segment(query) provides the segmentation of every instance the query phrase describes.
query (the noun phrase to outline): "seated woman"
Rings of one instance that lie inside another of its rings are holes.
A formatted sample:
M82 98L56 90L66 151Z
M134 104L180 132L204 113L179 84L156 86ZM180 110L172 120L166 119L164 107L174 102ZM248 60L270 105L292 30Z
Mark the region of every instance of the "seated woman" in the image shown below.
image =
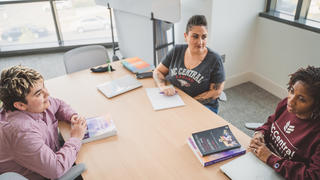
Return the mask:
M277 172L287 179L315 179L320 179L320 68L310 66L305 69L301 68L295 73L290 75L290 80L288 84L288 97L282 100L278 105L274 114L269 117L267 122L256 130L254 135L250 143L249 149L261 160L269 165Z
M7 172L15 172L20 174L29 179L43 179L45 178L56 179L62 176L71 168L75 161L81 146L81 140L83 139L86 129L86 122L84 118L79 116L72 110L70 106L58 99L49 96L49 92L44 85L43 77L36 71L22 66L15 66L8 69L3 70L1 74L0 85L0 99L3 103L3 109L0 110L0 174ZM68 121L74 125L71 128L71 138L65 142L61 148L58 139L58 120Z
M216 113L218 112L218 103L217 99L220 95L224 88L225 74L221 58L218 54L206 47L208 33L207 32L207 22L205 16L199 15L194 15L189 20L184 35L187 45L176 45L166 56L153 72L153 77L161 91L168 96L173 96L176 92L174 88L166 85L164 80L168 79L170 83L182 90L203 104L212 111Z

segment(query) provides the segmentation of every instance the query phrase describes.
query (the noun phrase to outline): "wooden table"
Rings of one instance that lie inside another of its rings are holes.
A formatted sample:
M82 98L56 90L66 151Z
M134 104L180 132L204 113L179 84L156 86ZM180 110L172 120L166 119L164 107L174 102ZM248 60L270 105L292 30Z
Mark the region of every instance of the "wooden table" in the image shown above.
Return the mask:
M102 115L110 112L118 130L118 135L116 136L82 145L76 163L84 162L88 168L82 175L84 179L94 180L107 179L117 179L121 180L132 179L150 179L154 180L187 179L228 179L219 169L219 167L230 160L224 161L204 168L188 146L186 140L191 133L225 125L228 124L242 146L247 148L250 138L245 134L229 123L180 90L177 91L186 105L181 107L158 111L154 111L146 94L145 88L156 87L152 78L140 80L144 86L113 98L109 99L104 96L96 89L96 85L112 80L130 73L118 62L112 64L116 70L115 72L97 73L91 73L90 70L86 70L48 80L45 84L52 96L62 99L69 104L79 113L87 117ZM70 125L65 123L60 123L59 126L65 139L69 138Z

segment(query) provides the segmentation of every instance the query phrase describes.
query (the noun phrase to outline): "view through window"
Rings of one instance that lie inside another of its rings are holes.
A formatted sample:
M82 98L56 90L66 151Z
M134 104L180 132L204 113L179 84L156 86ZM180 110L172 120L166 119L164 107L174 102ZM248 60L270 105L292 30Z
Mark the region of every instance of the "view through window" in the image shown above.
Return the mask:
M312 20L320 22L320 0L311 0L310 8L309 9L307 18Z
M26 49L33 49L47 47L58 47L59 45L54 19L54 13L56 12L57 26L60 30L61 43L60 46L77 45L82 44L105 43L112 42L111 28L109 11L106 5L98 5L95 0L60 0L53 2L56 10L57 11L52 11L50 1L10 4L0 5L0 51L6 51ZM117 41L117 38L114 19L113 22L115 41Z
M277 0L276 9L276 11L286 14L294 16L295 14L296 9L298 1L299 0Z
M49 2L39 2L35 3L17 4L0 5L0 31L1 41L0 39L1 50L7 50L26 48L34 48L46 46L58 46L57 41L52 14L44 12L43 7L49 6Z
M106 6L97 5L94 1L57 1L56 4L59 20L61 26L62 36L64 40L64 45L70 45L88 43L99 43L110 42L112 41L112 37L110 20L109 11ZM113 23L115 28L114 20L113 18ZM114 32L116 31L114 27Z

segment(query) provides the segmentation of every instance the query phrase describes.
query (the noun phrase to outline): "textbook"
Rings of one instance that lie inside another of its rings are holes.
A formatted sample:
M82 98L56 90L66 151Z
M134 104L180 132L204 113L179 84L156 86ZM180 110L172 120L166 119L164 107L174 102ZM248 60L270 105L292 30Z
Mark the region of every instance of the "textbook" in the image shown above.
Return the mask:
M106 116L101 116L88 118L86 119L87 125L87 130L82 141L82 143L87 143L92 141L101 139L116 135L117 134L117 130L113 121L109 115L104 115Z
M122 65L130 71L134 73L140 73L150 71L154 69L154 66L148 63L137 57L133 57L135 58L128 58L122 61L121 60Z
M237 140L232 133L228 125L227 125L220 127L203 131L194 133L193 132L192 137L194 141L200 152L201 156L204 156L219 152L228 150L241 147L240 143Z
M243 148L242 147L229 150L223 152L217 153L202 157L199 150L196 145L191 136L187 140L187 142L189 146L198 159L204 167L214 164L221 161L226 160L231 158L245 153L247 151Z

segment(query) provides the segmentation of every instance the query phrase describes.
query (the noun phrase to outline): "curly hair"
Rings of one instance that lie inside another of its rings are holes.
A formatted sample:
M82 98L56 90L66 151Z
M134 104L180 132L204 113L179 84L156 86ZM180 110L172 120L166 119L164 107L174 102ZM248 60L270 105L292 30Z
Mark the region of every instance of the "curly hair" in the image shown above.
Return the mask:
M307 86L307 90L310 95L310 96L314 98L313 111L312 109L311 119L316 120L320 120L320 67L308 66L307 68L303 68L297 69L299 70L294 73L289 75L290 79L288 85L288 90L290 90L297 81L301 81L305 83Z
M43 78L40 73L32 69L19 65L6 69L4 69L1 74L0 85L0 99L3 103L3 108L6 110L12 110L10 111L18 110L13 106L14 102L20 102L27 103L26 98L26 96L30 93L31 89L35 84L38 80L43 79Z
M207 21L205 16L203 15L195 15L191 17L188 21L186 28L186 32L188 35L188 33L194 25L195 26L203 26L207 27Z

